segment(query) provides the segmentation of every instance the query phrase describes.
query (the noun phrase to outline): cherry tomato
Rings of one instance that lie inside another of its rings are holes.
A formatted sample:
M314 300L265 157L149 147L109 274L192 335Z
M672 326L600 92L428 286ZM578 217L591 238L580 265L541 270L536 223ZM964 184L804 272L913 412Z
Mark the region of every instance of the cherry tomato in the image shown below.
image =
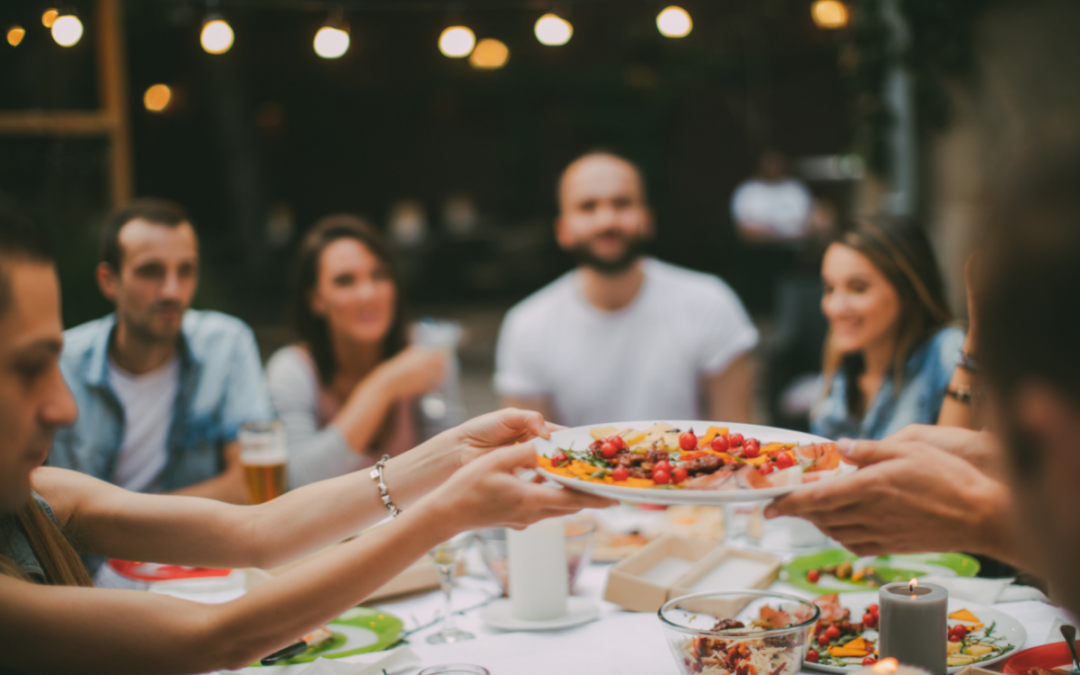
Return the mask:
M682 450L687 451L696 449L698 441L696 435L691 431L683 432L679 437L679 445Z
M609 442L604 442L601 447L601 455L605 458L609 459L615 457L619 450L617 446L613 443Z
M959 624L950 629L950 633L957 636L961 640L965 639L968 633L967 628L964 626Z
M670 471L662 469L654 469L652 473L652 480L657 484L663 485L669 483L671 479Z
M777 456L775 460L776 467L779 469L784 469L792 467L794 465L794 461L791 455L785 451L781 451Z
M654 471L659 470L665 471L670 474L672 470L672 466L668 460L662 460L654 465L653 469Z
M817 650L810 649L806 655L805 660L809 662L814 663L818 662L820 656Z
M774 470L774 465L770 463L766 462L759 469L760 473L764 475L771 474Z
M863 615L862 622L865 626L872 627L874 626L876 620L873 614L868 612Z
M752 458L757 457L760 453L760 447L757 441L753 439L748 439L743 443L744 455L747 458Z
M871 604L867 609L867 611L875 615L875 616L879 616L879 604Z
M671 473L672 479L676 484L681 483L688 478L688 473L687 469L681 466L678 466L673 469Z
M626 481L629 477L629 472L624 466L618 466L612 470L611 475L614 481L619 482Z
M735 447L739 446L743 444L744 438L742 434L735 433L728 435L728 439L729 447Z
M960 642L963 640L957 634L953 633L948 638L950 642Z
M807 580L811 583L817 583L820 579L820 573L818 570L814 569L808 571L806 575Z
M819 646L826 647L830 641L826 633L821 633L823 634L819 635L817 641Z
M627 447L626 442L621 436L616 435L609 438L609 442L613 442L619 450L625 449Z
M825 632L825 634L829 639L831 641L839 639L841 635L840 629L834 625L828 627Z
M711 442L711 449L717 452L727 452L729 446L727 437L723 435L716 435Z
M877 663L877 659L872 656L868 656L862 661L862 665L869 666L873 665Z
M569 458L565 452L559 451L554 454L551 458L552 465L557 467L561 467L570 462Z

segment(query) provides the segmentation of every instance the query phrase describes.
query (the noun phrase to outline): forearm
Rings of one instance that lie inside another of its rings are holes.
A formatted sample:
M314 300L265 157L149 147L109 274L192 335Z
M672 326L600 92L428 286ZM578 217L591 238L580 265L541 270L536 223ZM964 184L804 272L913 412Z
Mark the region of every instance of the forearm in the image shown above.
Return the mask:
M248 503L248 498L243 480L243 468L238 465L228 469L214 478L170 492L165 494L176 496L201 497L236 505Z
M388 382L384 381L380 369L377 368L356 386L338 413L331 422L339 429L353 451L359 453L365 453L383 424L389 411L397 398Z

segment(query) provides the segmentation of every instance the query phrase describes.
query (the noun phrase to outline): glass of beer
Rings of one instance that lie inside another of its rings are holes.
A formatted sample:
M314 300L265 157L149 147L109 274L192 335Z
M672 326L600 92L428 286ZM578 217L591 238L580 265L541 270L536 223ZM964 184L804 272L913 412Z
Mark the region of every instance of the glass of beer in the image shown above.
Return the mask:
M280 420L247 422L242 425L239 432L239 439L241 450L240 458L244 471L249 499L252 504L264 503L285 493L287 489L287 454L284 428Z

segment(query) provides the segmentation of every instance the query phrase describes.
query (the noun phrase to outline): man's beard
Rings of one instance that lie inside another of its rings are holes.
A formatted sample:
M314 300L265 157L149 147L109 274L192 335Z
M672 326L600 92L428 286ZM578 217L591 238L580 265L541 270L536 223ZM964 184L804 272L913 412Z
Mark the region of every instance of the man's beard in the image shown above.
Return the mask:
M150 321L140 321L130 315L123 315L123 320L130 336L139 342L147 345L174 341L178 337L179 329L166 335L154 329ZM186 307L174 302L160 302L152 306L150 312L166 308L173 309L183 315L186 311Z
M613 259L605 259L596 255L591 247L592 240L585 240L574 245L569 251L579 265L590 268L602 274L615 276L622 273L629 269L643 254L645 247L645 241L642 237L634 235L626 236L619 234L625 243L624 251L617 257Z

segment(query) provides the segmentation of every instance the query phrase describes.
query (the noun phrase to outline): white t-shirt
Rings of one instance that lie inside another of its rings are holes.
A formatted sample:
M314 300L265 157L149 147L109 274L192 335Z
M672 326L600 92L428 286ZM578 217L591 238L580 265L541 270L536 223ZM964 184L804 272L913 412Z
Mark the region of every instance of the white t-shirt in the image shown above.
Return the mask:
M597 309L584 298L576 270L565 275L512 308L502 324L496 355L495 387L499 395L524 398L547 397L553 404L559 423L574 426L623 420L700 419L701 378L723 371L736 357L757 345L758 334L734 292L718 278L647 258L643 261L645 278L637 297L625 308L612 312Z
M774 183L753 179L742 183L735 192L732 199L732 214L737 224L742 227L748 224L766 227L775 236L786 239L799 238L806 233L812 206L812 198L806 187L798 180L788 179Z
M166 442L173 415L173 411L179 383L179 362L175 356L159 369L140 375L134 375L122 369L110 359L108 363L108 380L124 409L125 430L112 481L121 487L135 492L161 492L161 474L167 462Z

